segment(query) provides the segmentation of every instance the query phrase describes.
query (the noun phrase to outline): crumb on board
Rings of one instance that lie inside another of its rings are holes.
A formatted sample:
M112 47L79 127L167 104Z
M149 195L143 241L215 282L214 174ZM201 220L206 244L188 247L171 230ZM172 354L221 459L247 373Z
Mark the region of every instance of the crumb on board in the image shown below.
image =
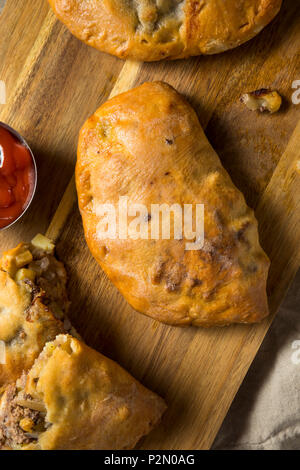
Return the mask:
M272 114L278 112L282 104L282 99L278 92L274 89L273 91L268 89L263 88L258 90L248 93L243 94L240 99L241 102L246 105L249 110L254 111L259 111L262 113L266 111Z

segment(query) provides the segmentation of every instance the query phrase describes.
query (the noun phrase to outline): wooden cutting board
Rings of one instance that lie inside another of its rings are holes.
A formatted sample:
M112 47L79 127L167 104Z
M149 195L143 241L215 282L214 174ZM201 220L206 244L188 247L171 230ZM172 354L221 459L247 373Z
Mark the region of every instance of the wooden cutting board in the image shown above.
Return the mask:
M254 40L233 51L218 56L193 58L189 60L148 64L122 61L89 48L73 37L55 18L45 0L8 0L0 19L0 79L5 81L7 89L7 104L0 106L0 119L17 129L31 144L37 160L39 174L37 194L30 210L20 223L0 234L0 251L13 246L21 240L28 240L37 232L46 232L58 241L58 255L65 261L70 275L71 317L74 324L89 344L116 360L146 385L164 397L170 406L161 425L140 443L140 447L146 449L209 449L232 401L249 367L300 264L300 105L291 104L292 83L300 77L300 10L298 1L285 0L280 16ZM259 222L261 241L272 262L269 280L270 317L260 325L205 330L193 328L181 329L162 325L133 311L107 279L90 254L85 243L72 179L75 163L78 131L87 117L112 94L124 91L147 80L165 80L185 95L195 108L210 140L236 184L244 193L249 204L255 208ZM282 111L274 116L252 114L238 102L241 93L263 87L275 87L286 98Z

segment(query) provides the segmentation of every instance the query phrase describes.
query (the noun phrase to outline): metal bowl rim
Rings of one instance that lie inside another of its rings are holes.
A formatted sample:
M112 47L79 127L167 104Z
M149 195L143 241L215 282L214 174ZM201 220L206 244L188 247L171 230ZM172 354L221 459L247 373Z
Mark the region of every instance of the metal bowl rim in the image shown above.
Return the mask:
M0 127L2 127L7 130L15 137L16 137L19 142L27 148L30 153L33 162L34 170L34 184L31 197L28 201L26 206L21 214L12 222L8 225L4 227L0 228L0 232L1 231L8 229L22 218L29 208L32 202L36 192L37 184L37 167L34 155L32 151L32 150L23 136L17 131L16 130L5 123L1 121L0 122Z

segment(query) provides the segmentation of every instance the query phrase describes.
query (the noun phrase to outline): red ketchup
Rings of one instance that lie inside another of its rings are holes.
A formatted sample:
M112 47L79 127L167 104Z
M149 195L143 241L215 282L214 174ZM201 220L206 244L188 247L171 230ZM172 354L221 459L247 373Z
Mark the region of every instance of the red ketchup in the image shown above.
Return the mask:
M7 130L0 126L0 229L9 225L19 217L24 211L29 203L34 190L35 180L35 169L32 157L29 150L15 137Z

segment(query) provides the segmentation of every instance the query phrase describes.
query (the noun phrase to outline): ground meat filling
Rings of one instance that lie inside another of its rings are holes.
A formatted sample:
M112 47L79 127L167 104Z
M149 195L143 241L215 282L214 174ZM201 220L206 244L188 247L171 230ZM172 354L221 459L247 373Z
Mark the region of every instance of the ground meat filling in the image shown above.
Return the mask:
M34 261L27 267L37 273L35 284L42 290L44 291L46 295L44 300L50 307L54 314L61 318L68 312L69 304L66 288L67 278L65 269L62 263L57 260L54 256L41 253L33 253L34 257Z
M35 442L38 438L38 433L45 429L45 414L41 412L21 406L16 403L18 392L15 385L10 385L6 390L6 394L4 402L1 407L0 414L0 449L4 447L14 448ZM23 398L29 401L32 400L32 396L26 395Z
M51 311L55 318L62 321L65 332L72 334L74 336L79 338L78 334L72 326L70 321L67 316L68 311L70 306L70 302L68 298L66 286L67 284L67 275L63 263L57 260L53 255L49 255L39 250L33 249L32 251L33 257L33 261L26 267L36 273L36 278L33 284L30 280L25 281L27 285L31 288L31 305L28 310L27 317L29 320L31 316L34 318L36 305L38 300L47 308Z

